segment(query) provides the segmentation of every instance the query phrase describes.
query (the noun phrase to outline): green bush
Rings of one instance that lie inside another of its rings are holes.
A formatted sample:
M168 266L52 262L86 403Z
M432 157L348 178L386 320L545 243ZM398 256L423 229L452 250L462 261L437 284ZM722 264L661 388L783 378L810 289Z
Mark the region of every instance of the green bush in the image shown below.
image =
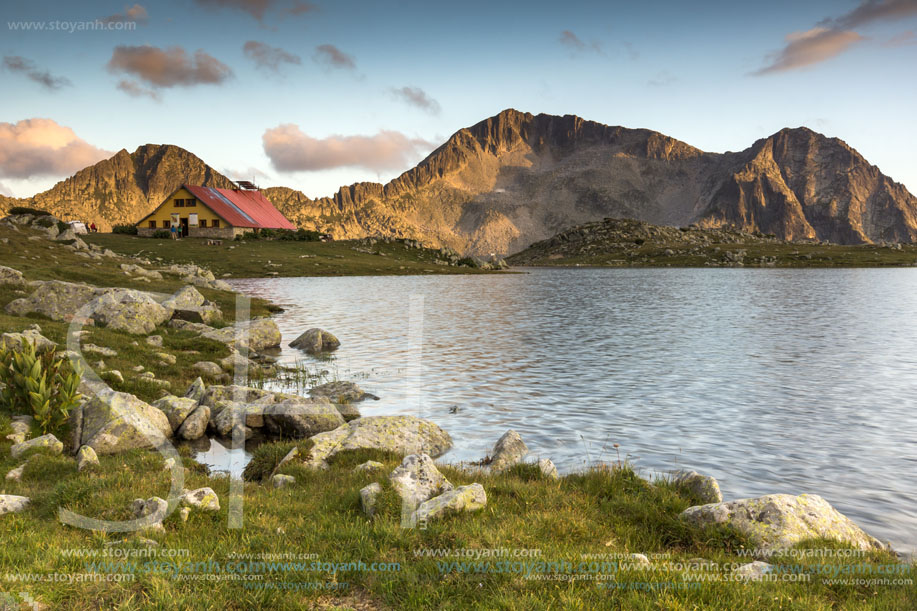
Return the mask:
M71 228L69 224L62 221L57 221L57 225L59 232L63 232L69 228Z
M43 227L48 228L52 227L55 223L53 219L46 216L40 218L35 220L33 224Z
M160 229L153 232L152 237L158 239L167 239L171 237L171 233L170 230L164 229Z
M137 235L138 231L137 226L132 224L123 224L121 225L114 225L112 228L112 233L116 234Z
M14 206L9 209L9 214L12 215L30 214L36 216L48 216L51 214L49 212L28 207L20 206Z
M302 229L295 230L297 231L287 230L278 230L277 239L289 241L319 241L321 235L319 232Z
M38 423L44 434L58 432L67 423L71 409L77 405L82 397L78 391L82 373L78 367L73 367L68 359L58 357L55 348L37 355L35 343L24 341L21 349L15 350L4 345L0 347L0 381L5 385L0 394L0 406L14 414L32 415Z

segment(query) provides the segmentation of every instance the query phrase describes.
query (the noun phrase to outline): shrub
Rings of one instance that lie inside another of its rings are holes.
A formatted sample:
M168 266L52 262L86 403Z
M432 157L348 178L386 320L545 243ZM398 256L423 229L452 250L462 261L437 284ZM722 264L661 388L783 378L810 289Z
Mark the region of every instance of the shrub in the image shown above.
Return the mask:
M53 219L46 216L36 219L33 224L43 227L48 228L52 227L55 223Z
M49 212L28 207L20 206L14 206L9 209L9 215L15 215L30 214L36 216L50 216Z
M297 231L287 230L278 230L278 239L289 241L319 241L321 235L319 232L302 229L295 230Z
M24 341L21 349L15 350L4 345L0 347L0 380L5 386L0 393L0 405L14 414L29 414L33 416L45 434L59 431L68 420L70 411L82 398L78 391L82 373L78 367L73 367L68 359L57 357L56 348L37 355L35 343Z
M57 227L59 231L59 232L63 232L69 228L71 226L67 223L62 221L58 221L57 223Z
M158 239L167 239L171 237L170 231L166 229L160 229L153 232L152 237Z
M120 225L114 225L112 228L112 233L119 234L134 235L138 235L138 229L136 225L130 224L124 224Z

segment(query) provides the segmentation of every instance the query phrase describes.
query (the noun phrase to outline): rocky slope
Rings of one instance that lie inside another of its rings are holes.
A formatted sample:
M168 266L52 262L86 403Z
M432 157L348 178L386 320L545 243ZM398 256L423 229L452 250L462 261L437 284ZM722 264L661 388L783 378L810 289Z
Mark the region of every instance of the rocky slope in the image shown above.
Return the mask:
M340 239L383 235L416 239L433 246L447 246L468 254L513 253L567 228L606 217L629 217L660 225L698 224L704 227L732 227L740 231L772 233L786 240L826 240L840 243L909 242L917 240L917 199L842 141L803 128L782 130L738 153L708 153L654 131L603 125L573 116L535 115L508 110L456 133L418 165L387 184L359 183L341 188L334 196L312 200L298 191L281 187L265 188L266 195L298 226L330 233ZM32 203L57 213L108 224L137 220L182 181L223 187L229 181L188 152L173 146L145 145L130 155L123 151L32 198Z

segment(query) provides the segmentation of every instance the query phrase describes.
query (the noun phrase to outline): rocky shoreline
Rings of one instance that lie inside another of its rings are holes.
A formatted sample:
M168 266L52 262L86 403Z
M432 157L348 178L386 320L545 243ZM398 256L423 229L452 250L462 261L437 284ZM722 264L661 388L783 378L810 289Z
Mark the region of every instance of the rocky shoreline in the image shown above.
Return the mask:
M97 468L100 457L140 449L163 451L174 440L196 441L208 436L246 440L258 435L269 440L298 439L307 443L301 450L296 447L274 465L263 484L279 489L298 482L294 476L277 472L282 465L297 465L314 472L328 471L338 454L369 449L403 457L401 464L387 476L387 483L402 500L404 518L412 527L460 513L478 511L487 506L487 489L478 482L454 487L433 462L452 448L452 438L433 421L410 416L361 416L356 404L369 396L352 382L333 382L311 388L308 397L230 383L254 372L268 379L277 373L275 354L283 341L279 330L271 318L257 318L222 327L223 312L194 287L228 291L230 286L196 265L153 269L146 259L127 259L87 245L70 231L26 215L0 220L0 225L44 231L42 239L64 242L73 257L93 259L125 259L119 268L134 281L145 282L170 274L181 279L183 286L170 294L55 280L26 281L21 271L0 265L0 282L26 294L7 303L5 313L22 318L35 315L54 321L124 333L153 348L162 347L162 328L178 329L224 345L230 354L219 362L199 361L192 366L199 375L182 394L173 394L170 382L149 377L165 395L152 402L112 389L104 379L123 376L121 371L89 366L88 354L108 359L117 352L110 347L83 342L86 329L70 331L67 350L58 351L58 356L80 362L87 373L80 388L84 398L70 416L67 444L52 434L33 436L35 422L25 415L12 418L11 456L29 458L5 475L6 481L17 481L33 454L71 455L79 472ZM689 470L672 473L672 483L699 503L680 513L685 524L730 526L762 549L761 558L809 539L831 539L865 552L893 552L890 545L879 542L817 495L772 494L756 498L724 501L716 479ZM528 467L547 480L562 479L549 458L527 463L529 449L519 434L510 429L496 442L490 454L476 464L453 465L470 475L501 473ZM183 521L191 510L219 511L220 498L206 486L168 499L157 497L134 500L131 513L147 528L163 530L163 519L180 506ZM31 323L25 328L1 334L0 345L16 350L31 342L41 353L57 350L58 344L43 335L40 324ZM310 354L320 354L341 345L334 335L321 329L309 329L288 345ZM383 486L378 480L358 490L366 518L374 517ZM0 496L0 515L29 511L30 498L4 494ZM766 574L770 566L760 560L738 570L751 576ZM382 464L369 461L354 468L369 473L380 470ZM152 376L141 363L136 363L135 374ZM156 357L165 362L176 357L164 350Z

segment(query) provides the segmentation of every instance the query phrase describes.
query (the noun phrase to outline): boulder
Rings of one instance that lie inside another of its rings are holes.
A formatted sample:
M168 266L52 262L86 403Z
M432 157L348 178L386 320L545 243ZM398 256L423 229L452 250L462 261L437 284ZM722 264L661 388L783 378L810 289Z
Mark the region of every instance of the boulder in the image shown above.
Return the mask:
M103 356L107 356L112 357L118 354L116 350L106 347L96 345L91 343L87 343L82 346L81 349L84 352L99 354Z
M21 272L12 268L0 265L0 285L13 285L17 286L24 285L25 281Z
M753 581L759 581L767 574L771 572L773 568L772 565L762 561L756 561L751 563L745 564L734 569L734 574L739 576L746 580Z
M404 503L415 509L422 503L433 497L453 489L453 485L439 472L429 455L421 453L409 455L404 458L401 465L392 472L389 477L392 486Z
M238 323L233 326L213 330L202 333L203 337L215 340L240 350L247 348L249 352L261 352L267 349L279 347L282 337L279 329L274 321L266 318L260 318Z
M173 395L169 395L154 402L152 406L158 409L164 413L168 420L172 431L177 431L185 421L198 407L198 402L189 398L181 398Z
M214 491L209 486L185 493L182 498L182 503L186 506L192 507L204 511L220 511L220 505L218 497Z
M21 351L26 343L30 343L34 345L38 354L42 354L50 351L56 348L57 344L43 336L40 332L31 329L27 329L19 333L3 333L0 337L0 346L5 346L8 350Z
M53 434L48 434L16 444L11 447L11 457L18 458L26 452L38 448L42 449L52 454L61 454L63 451L63 443L57 439Z
M710 476L702 475L695 471L683 470L673 472L673 483L684 488L697 497L705 504L723 502L723 497L720 488L716 479Z
M519 434L515 430L510 429L497 441L491 453L491 458L488 464L492 472L497 473L521 462L525 457L529 451L526 445Z
M163 347L163 339L161 335L150 335L145 340L148 345L155 347Z
M19 512L25 510L30 501L27 497L12 495L0 495L0 515Z
M337 349L340 345L340 341L332 334L319 328L313 328L306 331L289 344L290 347L297 348L311 354L316 354Z
M862 550L885 550L886 546L866 533L850 520L835 509L820 496L804 494L797 496L786 494L773 494L760 497L690 507L681 514L684 519L695 525L726 524L748 535L755 545L763 548L776 549L788 548L800 541L812 538L833 539Z
M95 397L83 405L83 418L81 444L90 446L99 454L110 454L137 448L156 448L172 435L172 428L168 418L163 412L128 393L113 392L105 395Z
M131 505L132 513L135 519L147 518L148 526L157 529L162 529L162 522L168 511L168 503L163 499L155 496L145 500L138 498L133 501Z
M264 408L263 415L265 429L272 434L296 437L311 437L317 434L333 430L343 425L345 421L334 405L324 399L315 400L300 398L296 400L286 400L268 405Z
M5 475L5 480L17 482L21 480L26 465L25 463L11 470Z
M210 378L215 378L222 374L222 367L216 363L209 361L200 361L195 363L192 367L194 371L202 376Z
M215 407L217 402L222 401L234 401L243 403L266 402L273 402L273 393L267 390L236 385L212 385L207 387L200 403L210 406L211 408Z
M137 265L133 264L122 263L119 268L127 274L139 276L153 280L162 280L162 274L158 271L152 270L148 270Z
M112 289L96 297L91 317L97 325L134 334L141 334L146 335L154 331L156 327L168 321L172 315L172 310L161 305L148 293L131 289Z
M203 405L196 408L183 422L176 432L177 436L183 439L192 441L203 437L205 433L210 420L210 407Z
M371 483L360 490L361 505L364 512L368 517L373 517L379 496L381 495L382 491L381 485L378 483Z
M476 511L486 506L487 499L484 487L477 483L472 484L456 488L422 503L412 515L412 524L422 524L426 522L449 514L470 511Z
M97 289L87 284L58 281L44 281L36 283L37 287L30 296L14 300L6 306L6 312L16 316L25 316L32 313L36 313L56 321L70 322L77 311L91 300L96 294Z
M311 460L315 462L324 461L342 451L365 449L376 449L399 454L403 456L422 452L436 458L452 447L452 440L448 433L431 421L407 415L366 417L351 421L334 430L316 435L311 438L313 445L310 451Z
M77 453L76 457L78 470L80 472L85 470L99 467L100 463L96 452L89 446L82 446Z

